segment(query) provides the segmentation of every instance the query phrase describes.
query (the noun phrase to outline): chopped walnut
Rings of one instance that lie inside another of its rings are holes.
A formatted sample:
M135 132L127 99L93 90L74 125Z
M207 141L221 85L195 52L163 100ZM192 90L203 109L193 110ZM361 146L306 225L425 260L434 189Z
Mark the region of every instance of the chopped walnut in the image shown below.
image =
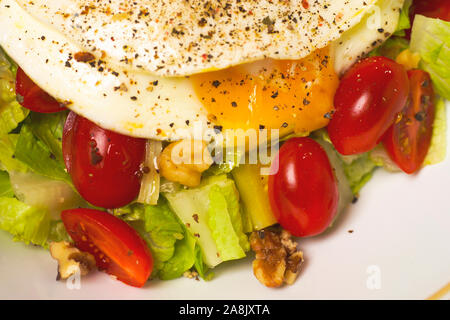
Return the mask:
M303 255L301 251L298 251L296 242L292 240L291 235L285 230L278 232L274 230L262 230L257 232L253 232L250 237L250 242L252 249L256 254L256 259L253 263L253 270L256 277L261 283L268 287L279 287L285 283L290 285L294 283L298 275L300 266L303 261Z
M60 242L52 242L50 245L50 251L51 255L54 259L58 261L58 271L57 280L63 279L64 280L79 272L81 276L87 275L91 270L95 268L96 264L95 259L91 254L86 252L82 252L78 249L74 247L71 243L64 241Z
M191 279L197 279L199 274L195 271L190 270L185 272L184 272L183 276L186 278Z
M201 177L201 173L208 169L213 162L212 158L207 148L206 143L202 141L182 140L171 144L163 150L159 157L160 175L173 182L178 182L189 187L197 187L200 183Z

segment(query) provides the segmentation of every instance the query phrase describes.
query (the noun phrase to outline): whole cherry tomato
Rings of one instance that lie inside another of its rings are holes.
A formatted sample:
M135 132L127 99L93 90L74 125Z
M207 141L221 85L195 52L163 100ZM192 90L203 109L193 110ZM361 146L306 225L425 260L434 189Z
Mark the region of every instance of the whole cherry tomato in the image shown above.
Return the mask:
M405 104L409 93L409 83L405 69L401 65L390 59L383 57L369 57L358 62L348 70L341 80L334 99L335 111L328 127L328 133L333 144L338 152L345 155L351 155L366 152L374 148L387 130L393 123L397 113L401 111Z
M318 143L310 138L292 138L283 144L279 151L279 155L272 164L271 168L272 172L268 180L268 193L272 210L278 222L294 236L303 237L316 235L321 233L329 226L336 214L339 195L337 181L326 153Z
M419 170L428 152L431 142L435 115L434 94L430 77L428 73L418 69L408 71L408 75L410 83L410 97L406 105L399 116L399 119L388 130L383 140L384 145L389 155L396 164L405 172L410 174Z
M63 154L66 167L72 178L74 184L81 196L93 205L105 208L117 208L128 204L136 198L140 190L141 168L145 155L145 140L126 136L101 128L92 122L71 112L66 121L63 132Z
M18 102L24 107L32 111L42 113L53 113L65 110L65 107L62 105L47 93L37 86L25 73L22 69L18 68L16 76L16 93Z
M132 227L120 219L108 213L101 211L89 209L74 209L61 212L61 217L67 231L75 243L76 247L82 251L91 253L95 257L97 266L100 270L104 270L109 274L116 276L118 280L130 285L138 287L142 287L148 279L153 269L153 260L149 249L145 242Z

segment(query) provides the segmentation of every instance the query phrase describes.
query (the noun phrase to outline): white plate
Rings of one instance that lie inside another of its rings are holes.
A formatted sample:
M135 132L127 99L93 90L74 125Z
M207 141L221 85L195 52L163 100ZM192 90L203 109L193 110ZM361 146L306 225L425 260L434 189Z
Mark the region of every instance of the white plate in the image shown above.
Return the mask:
M304 251L306 262L300 276L295 285L278 289L268 289L261 285L252 274L250 259L223 264L216 269L216 278L209 282L190 280L185 278L169 281L150 281L145 289L134 289L114 280L102 273L97 273L81 279L79 284L55 281L57 265L47 251L13 242L8 234L0 231L0 299L217 299L423 299L429 297L442 288L449 289L450 273L450 150L447 160L440 164L424 168L418 175L392 174L378 170L374 177L362 191L359 201L345 212L330 231L318 237L299 241ZM449 297L446 289L439 296Z

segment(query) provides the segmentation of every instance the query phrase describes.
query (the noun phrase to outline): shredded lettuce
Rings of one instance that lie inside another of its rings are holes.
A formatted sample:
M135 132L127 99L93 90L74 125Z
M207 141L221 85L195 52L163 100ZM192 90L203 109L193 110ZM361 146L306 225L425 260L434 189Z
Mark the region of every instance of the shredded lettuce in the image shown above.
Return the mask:
M410 46L412 51L419 53L421 57L420 67L429 73L436 91L440 95L450 101L450 23L439 19L430 18L420 15L416 15L412 29Z

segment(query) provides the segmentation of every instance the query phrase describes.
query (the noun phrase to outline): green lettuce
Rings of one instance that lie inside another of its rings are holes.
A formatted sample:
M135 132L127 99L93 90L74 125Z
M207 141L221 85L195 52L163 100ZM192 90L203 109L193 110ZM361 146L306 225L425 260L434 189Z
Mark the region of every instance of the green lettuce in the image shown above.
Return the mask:
M14 236L14 240L18 241L22 241L28 244L30 243L41 246L47 246L47 240L50 233L50 216L46 210L29 206L14 198L6 197L0 197L0 229L4 230L10 233Z
M410 22L409 13L412 2L412 0L405 0L402 9L401 8L398 24L395 32L394 33L395 36L405 36L405 30L410 28L411 26Z
M8 134L0 137L0 168L1 168L7 171L27 172L28 168L25 164L18 160L15 155L15 151L17 143L19 136L18 134Z
M412 29L410 46L412 51L419 53L421 58L420 67L429 73L436 91L440 95L450 101L450 22L445 21L438 19L429 18L421 15L416 15Z
M242 230L242 217L240 213L239 196L233 180L229 179L226 175L221 175L204 178L201 185L195 188L165 193L163 194L168 200L170 206L192 235L197 238L197 242L201 248L203 254L204 262L208 267L213 267L224 261L243 258L249 247L248 239Z
M196 240L186 229L177 218L168 205L167 200L161 197L159 200L158 205L154 206L136 203L130 205L126 207L114 210L115 215L128 222L137 230L146 242L151 250L154 261L154 267L152 277L157 277L164 280L168 280L180 277L185 272L193 267L196 259Z
M431 165L436 164L443 161L446 157L447 141L447 122L445 101L443 99L439 99L436 104L435 116L435 120L433 124L433 131L430 148L424 161L424 165Z
M33 132L28 118L26 122L21 128L15 150L15 158L29 167L34 172L52 179L64 181L70 184L72 184L69 174L66 171L64 163L61 159L57 159L57 157L44 142L36 137Z
M51 220L51 216L46 209L30 206L20 201L13 197L0 196L0 230L3 230L13 235L15 241L21 241L27 244L32 244L48 248L50 241L60 241L64 240L69 241L69 237L61 221Z
M14 195L14 193L10 182L8 173L4 171L0 171L0 197L13 197Z
M61 112L50 114L46 114L31 112L30 115L30 121L28 122L29 126L35 137L44 143L50 151L55 158L61 162L63 161L62 148L62 137L63 129L68 112Z

